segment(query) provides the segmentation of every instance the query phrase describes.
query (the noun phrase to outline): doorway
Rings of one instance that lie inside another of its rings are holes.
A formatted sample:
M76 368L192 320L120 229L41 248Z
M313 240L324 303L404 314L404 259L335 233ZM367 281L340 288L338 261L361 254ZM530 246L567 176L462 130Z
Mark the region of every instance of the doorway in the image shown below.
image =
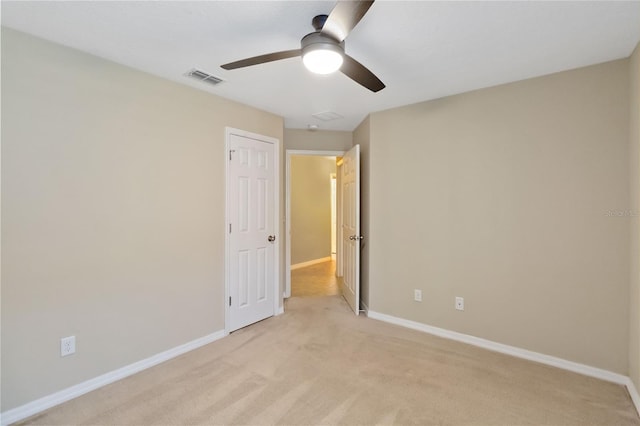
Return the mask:
M285 285L284 298L292 297L292 275L305 274L311 283L315 277L327 277L327 269L340 262L340 244L334 244L334 241L340 241L339 218L338 184L333 191L332 186L336 181L336 159L344 155L344 151L322 151L286 150L286 197L285 236L286 240ZM305 173L299 175L294 183L293 177L297 165L297 170L303 169ZM313 190L311 179L316 179L318 189L321 185L322 190ZM325 164L333 162L333 170L320 166L323 160ZM295 224L296 228L292 234L293 216L300 218ZM329 282L325 284L331 286L335 285L335 274L332 270L333 283ZM322 290L310 288L309 296ZM313 234L322 241L314 245ZM321 197L320 202L312 197ZM323 217L313 217L321 214ZM308 169L315 169L314 173ZM317 282L318 286L324 284Z

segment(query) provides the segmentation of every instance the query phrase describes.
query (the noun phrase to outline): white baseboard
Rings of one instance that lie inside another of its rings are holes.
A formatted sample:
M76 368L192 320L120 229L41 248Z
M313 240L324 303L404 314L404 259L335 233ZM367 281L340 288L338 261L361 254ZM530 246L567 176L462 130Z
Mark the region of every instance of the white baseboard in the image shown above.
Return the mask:
M224 330L222 330L168 350L134 363L62 390L31 402L7 411L0 414L0 424L4 426L21 420L99 388L149 368L185 353L220 339L225 336Z
M623 385L629 387L630 379L626 376L606 370L578 363L532 351L499 343L465 334L436 327L376 312L369 310L368 317L423 332L445 338L469 344L496 352L502 353L552 366L607 381Z
M640 395L632 380L628 377L627 380L626 386L630 396L632 400L639 415L640 415Z
M298 269L310 266L317 264L326 262L331 260L331 256L312 260L295 264L292 264L290 268L292 270Z

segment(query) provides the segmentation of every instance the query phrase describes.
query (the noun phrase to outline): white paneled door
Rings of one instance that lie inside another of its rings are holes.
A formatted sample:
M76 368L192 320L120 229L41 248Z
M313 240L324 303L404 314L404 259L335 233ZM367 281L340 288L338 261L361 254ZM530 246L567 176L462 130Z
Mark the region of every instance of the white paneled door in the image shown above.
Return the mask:
M341 168L342 202L342 241L343 279L341 280L342 294L356 315L359 315L360 265L360 242L362 238L360 231L360 157L359 144L355 146L345 154Z
M277 220L275 216L276 206L276 145L268 141L232 133L228 133L228 166L227 171L228 231L228 323L227 330L230 332L274 315L275 311L276 257L276 232Z

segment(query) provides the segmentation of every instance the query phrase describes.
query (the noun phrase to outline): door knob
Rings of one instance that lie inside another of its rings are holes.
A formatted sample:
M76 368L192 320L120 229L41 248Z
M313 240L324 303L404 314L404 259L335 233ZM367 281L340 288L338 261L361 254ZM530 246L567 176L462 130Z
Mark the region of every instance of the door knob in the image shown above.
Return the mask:
M354 235L350 235L352 236L349 236L350 241L351 240L355 240L356 236Z
M276 240L276 236L275 235L272 235L268 236L268 241L270 242L274 242Z

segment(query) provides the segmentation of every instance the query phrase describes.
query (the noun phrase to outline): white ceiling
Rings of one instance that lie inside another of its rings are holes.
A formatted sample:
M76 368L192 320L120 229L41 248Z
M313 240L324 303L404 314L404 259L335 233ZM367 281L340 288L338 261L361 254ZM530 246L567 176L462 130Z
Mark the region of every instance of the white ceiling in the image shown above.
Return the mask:
M311 20L316 14L329 14L335 1L214 1L204 2L170 1L1 2L2 24L68 46L153 74L281 115L287 128L303 128L316 123L321 129L353 130L368 113L395 107L629 56L640 39L640 1L545 2L533 1L481 2L384 1L378 0L346 40L346 52L372 70L388 87L374 94L339 73L328 76L313 75L304 68L300 57L231 71L220 69L221 64L269 52L299 48L300 38L312 31ZM214 87L189 79L183 75L194 66L222 78L226 82ZM345 118L328 121L313 119L312 114L326 111L338 113Z

